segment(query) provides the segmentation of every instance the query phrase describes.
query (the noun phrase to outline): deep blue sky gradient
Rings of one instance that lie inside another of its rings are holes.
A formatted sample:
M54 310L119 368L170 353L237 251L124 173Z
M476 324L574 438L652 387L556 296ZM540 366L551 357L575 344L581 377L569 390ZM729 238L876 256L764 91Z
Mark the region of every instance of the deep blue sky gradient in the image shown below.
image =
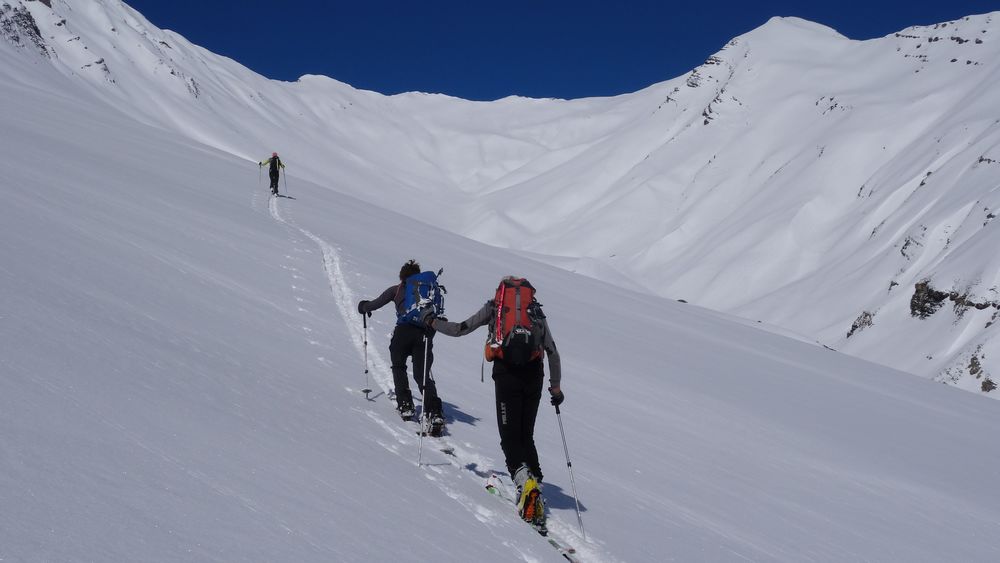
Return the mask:
M358 0L354 1L174 0L125 0L158 27L173 30L209 50L231 58L269 78L292 81L304 74L323 74L359 88L390 94L408 91L443 93L472 100L493 100L509 95L568 98L615 95L634 91L687 73L735 37L763 24L772 16L796 16L832 27L851 39L868 39L888 35L909 26L932 24L1000 9L999 0L878 1L834 0L818 1L746 0L693 1L617 0L507 0L489 3L475 0Z

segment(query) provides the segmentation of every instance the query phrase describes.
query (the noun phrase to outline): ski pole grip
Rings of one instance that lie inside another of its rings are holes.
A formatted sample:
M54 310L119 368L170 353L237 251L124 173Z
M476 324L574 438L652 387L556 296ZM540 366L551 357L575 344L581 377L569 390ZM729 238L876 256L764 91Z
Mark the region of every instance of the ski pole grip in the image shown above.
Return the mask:
M561 414L559 405L555 405L555 410L557 415Z

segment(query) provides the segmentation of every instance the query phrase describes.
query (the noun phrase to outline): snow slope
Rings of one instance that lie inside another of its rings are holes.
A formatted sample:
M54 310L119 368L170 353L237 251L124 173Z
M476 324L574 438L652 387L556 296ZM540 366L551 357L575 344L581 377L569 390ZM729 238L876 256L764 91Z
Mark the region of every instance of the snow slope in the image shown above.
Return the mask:
M489 384L478 381L482 333L462 339L437 338L435 374L450 418L451 457L428 439L418 468L416 428L397 421L388 398L387 343L394 319L383 310L371 319L367 355L376 392L371 402L363 397L364 334L353 305L388 286L406 257L446 270L449 316L455 320L475 312L504 273L526 274L537 286L564 359L564 421L589 539L580 536L554 412L542 406L537 432L554 532L575 544L583 561L995 561L1000 554L991 536L1000 515L1000 494L991 486L1000 449L988 436L1000 416L990 401L798 340L788 339L727 315L624 289L547 264L547 260L485 245L371 203L370 197L436 188L396 183L410 151L427 148L401 128L381 141L382 152L402 155L394 165L362 159L320 183L322 163L297 169L289 155L288 198L269 200L251 161L215 141L172 128L179 106L154 112L150 99L130 105L71 75L28 47L0 41L0 151L11 164L0 182L5 205L0 206L0 428L0 559L12 561L558 561L559 555L481 488L488 471L502 469ZM544 102L508 99L496 115ZM565 107L613 103L600 100L565 103ZM412 95L430 105L452 100Z

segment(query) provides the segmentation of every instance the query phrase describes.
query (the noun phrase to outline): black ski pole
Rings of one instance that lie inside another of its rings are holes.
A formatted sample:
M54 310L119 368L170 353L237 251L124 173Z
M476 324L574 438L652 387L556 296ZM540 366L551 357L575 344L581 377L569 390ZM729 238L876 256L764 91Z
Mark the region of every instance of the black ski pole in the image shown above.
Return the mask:
M365 387L361 390L369 401L369 395L372 391L369 384L369 372L367 354L368 340L367 333L368 335L367 324L367 315L362 314L364 330L364 371L366 382Z
M555 408L563 446L570 476L574 499L576 504L576 513L583 538L586 540L586 534L583 523L581 514L576 486L571 461L569 455L565 434L561 417L561 412L559 407L557 404Z

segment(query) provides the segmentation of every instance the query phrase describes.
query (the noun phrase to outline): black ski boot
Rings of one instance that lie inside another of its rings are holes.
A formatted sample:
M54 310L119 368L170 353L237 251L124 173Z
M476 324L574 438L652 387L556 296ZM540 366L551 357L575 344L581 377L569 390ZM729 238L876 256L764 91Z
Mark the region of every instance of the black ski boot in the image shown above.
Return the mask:
M430 413L428 423L429 435L435 437L439 437L443 435L446 420L440 412L436 413Z
M399 403L397 407L397 411L401 417L405 421L412 421L415 414L414 406L412 402L406 402L404 401Z
M424 436L439 437L443 435L445 420L440 413L427 413L421 417L421 428L418 433Z

